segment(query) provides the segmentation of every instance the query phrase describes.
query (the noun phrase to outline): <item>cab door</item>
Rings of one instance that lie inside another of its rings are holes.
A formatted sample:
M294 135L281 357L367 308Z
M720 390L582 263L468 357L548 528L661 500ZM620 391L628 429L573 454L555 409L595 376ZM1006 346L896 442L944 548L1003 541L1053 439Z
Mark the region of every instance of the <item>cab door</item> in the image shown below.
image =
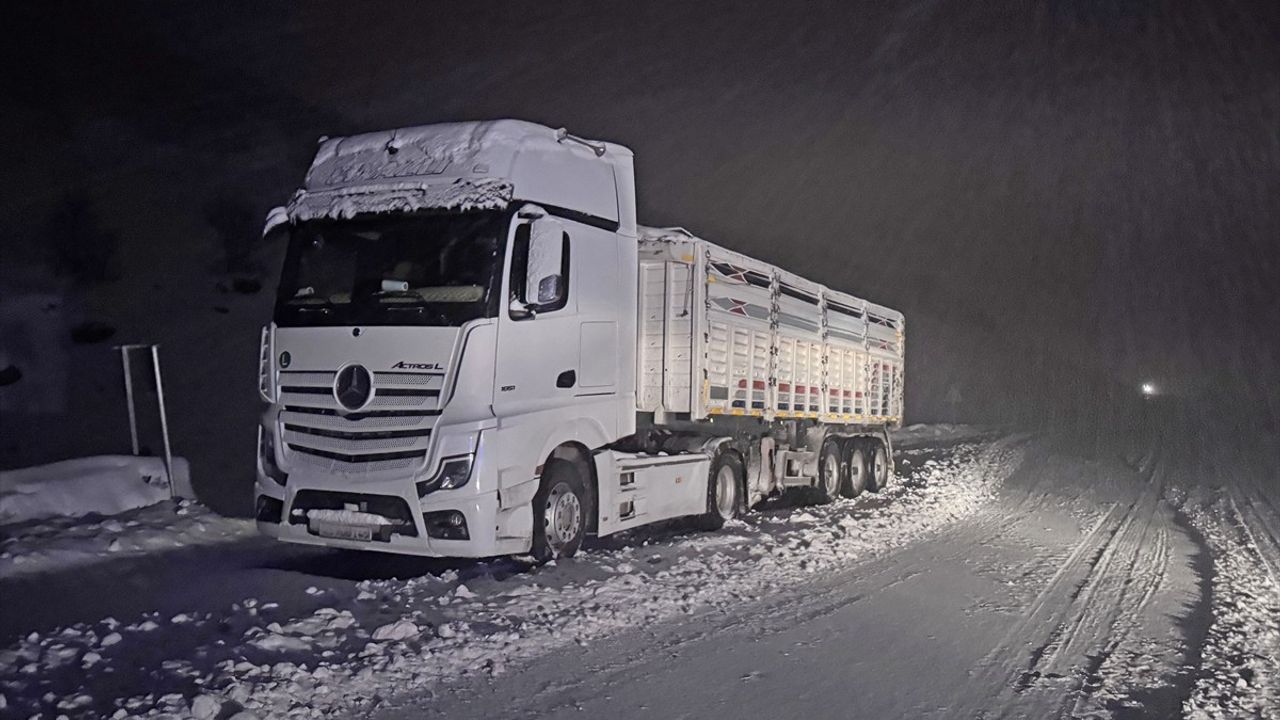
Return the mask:
M495 368L494 411L501 418L514 419L519 416L553 410L573 404L579 376L579 315L573 283L574 241L566 224L548 215L530 218L521 214L513 224L507 245L506 274L503 285L505 301L499 311L498 353Z

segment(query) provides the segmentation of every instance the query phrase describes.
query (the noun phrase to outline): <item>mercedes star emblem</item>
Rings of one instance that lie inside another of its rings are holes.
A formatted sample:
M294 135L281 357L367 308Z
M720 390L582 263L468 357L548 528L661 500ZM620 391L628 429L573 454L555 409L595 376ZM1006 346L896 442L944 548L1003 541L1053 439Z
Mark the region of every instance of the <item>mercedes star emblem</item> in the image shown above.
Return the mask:
M356 411L362 408L369 402L373 395L373 379L371 374L364 366L357 364L347 366L340 370L335 380L334 389L334 395L338 403L348 410Z

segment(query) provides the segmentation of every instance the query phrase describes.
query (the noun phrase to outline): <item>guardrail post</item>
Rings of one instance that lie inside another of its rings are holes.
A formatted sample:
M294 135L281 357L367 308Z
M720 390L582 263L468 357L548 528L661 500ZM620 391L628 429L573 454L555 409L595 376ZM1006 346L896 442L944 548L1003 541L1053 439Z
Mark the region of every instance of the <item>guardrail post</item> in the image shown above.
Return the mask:
M170 486L171 497L176 497L176 483L173 473L173 465L171 448L160 365L158 355L158 345L152 344L150 348L152 357L157 396L159 415L163 444L165 466Z

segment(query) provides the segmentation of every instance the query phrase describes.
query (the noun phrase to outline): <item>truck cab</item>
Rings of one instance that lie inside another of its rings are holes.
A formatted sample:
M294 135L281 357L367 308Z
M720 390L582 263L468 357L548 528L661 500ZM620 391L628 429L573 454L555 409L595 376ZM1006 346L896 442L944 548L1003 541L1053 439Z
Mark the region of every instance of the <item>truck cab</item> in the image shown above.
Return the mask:
M533 123L503 120L426 126L323 141L301 190L269 219L269 230L289 237L272 323L263 330L259 388L268 405L260 421L257 514L261 531L284 540L446 556L488 556L529 551L533 533L532 502L547 462L558 456L589 472L589 451L634 431L634 361L619 338L634 337L635 305L635 230L631 152L619 145L587 141ZM578 522L588 522L580 501Z

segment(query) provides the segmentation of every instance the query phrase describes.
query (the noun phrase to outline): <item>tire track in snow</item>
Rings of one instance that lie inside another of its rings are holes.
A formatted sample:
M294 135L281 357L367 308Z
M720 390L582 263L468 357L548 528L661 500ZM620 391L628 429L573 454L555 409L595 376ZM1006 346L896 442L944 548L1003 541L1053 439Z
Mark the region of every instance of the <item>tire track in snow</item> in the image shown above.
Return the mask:
M1097 672L1139 619L1164 579L1169 558L1168 530L1157 520L1164 477L1158 465L1133 502L1113 504L1084 537L975 672L970 694L951 707L948 714L964 717L1062 717L1083 707L1091 694L1101 687Z

